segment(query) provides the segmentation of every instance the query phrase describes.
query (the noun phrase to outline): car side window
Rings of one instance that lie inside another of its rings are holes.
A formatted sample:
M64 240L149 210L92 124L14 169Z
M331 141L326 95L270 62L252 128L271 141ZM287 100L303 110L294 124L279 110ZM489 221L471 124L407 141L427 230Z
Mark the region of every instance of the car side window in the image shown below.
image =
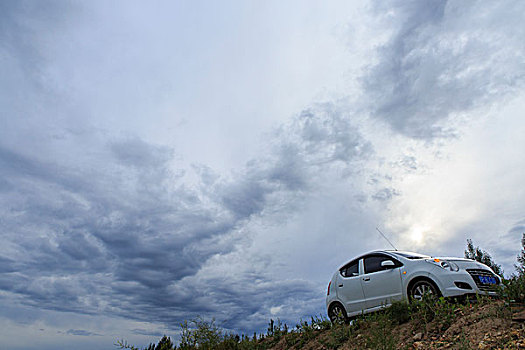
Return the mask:
M365 273L371 273L385 270L395 268L402 266L400 262L393 258L389 256L380 254L373 254L375 255L370 255L364 258L364 263ZM381 266L381 262L388 260L395 262L393 267L385 267Z
M359 274L359 260L355 260L346 265L342 268L340 270L341 275L344 277L349 277L358 276Z

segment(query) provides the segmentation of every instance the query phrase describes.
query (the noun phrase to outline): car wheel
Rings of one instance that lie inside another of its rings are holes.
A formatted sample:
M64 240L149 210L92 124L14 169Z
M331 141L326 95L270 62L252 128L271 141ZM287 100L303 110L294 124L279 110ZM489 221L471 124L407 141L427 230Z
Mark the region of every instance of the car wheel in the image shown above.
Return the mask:
M409 294L411 300L421 301L427 296L436 298L439 296L439 292L433 283L425 280L422 280L415 283L411 288Z
M331 322L335 324L336 323L341 324L347 322L347 316L346 311L343 306L339 303L334 303L330 306L328 314Z

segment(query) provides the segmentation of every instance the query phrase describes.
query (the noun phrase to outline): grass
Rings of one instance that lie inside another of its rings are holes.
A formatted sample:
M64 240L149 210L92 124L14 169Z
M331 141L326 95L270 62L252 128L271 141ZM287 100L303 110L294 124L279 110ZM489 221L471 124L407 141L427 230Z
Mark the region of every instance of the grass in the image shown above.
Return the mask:
M431 330L437 334L442 334L453 324L457 317L473 309L487 304L489 298L478 296L474 304L452 302L443 298L425 298L421 301L412 303L402 302L395 302L389 307L379 312L358 317L349 324L332 324L325 316L312 317L308 320L301 320L294 328L290 328L279 320L270 320L266 333L256 334L252 336L234 334L226 332L216 325L214 320L208 321L198 318L189 322L185 321L181 325L180 341L178 345L173 344L170 338L165 336L156 344L151 344L144 349L140 349L129 344L124 339L114 344L121 349L141 350L263 350L272 348L278 345L280 349L300 349L311 343L330 349L337 349L349 342L356 346L377 349L395 349L399 347L399 336L396 332L396 327L410 322L411 331L426 334ZM490 312L479 317L509 318L511 314L510 310L511 306L525 301L525 277L523 274L504 281L504 287L499 290L501 298L504 302ZM461 334L455 342L456 348L469 349L469 344L465 334ZM410 342L406 346L412 346Z
M524 303L525 301L525 272L517 276L513 276L509 279L503 280L503 285L501 289L500 287L499 293L503 299L513 303L515 302Z
M349 324L333 324L323 316L311 317L309 321L302 321L291 330L279 320L270 320L266 334L255 334L251 337L226 333L216 326L214 320L209 322L199 319L181 324L181 340L178 346L166 343L166 337L162 338L158 345L152 344L143 350L227 350L259 350L270 349L283 340L285 348L301 349L310 342L315 341L329 349L337 349L361 332L365 335L361 338L367 348L388 350L397 348L397 338L392 331L393 327L406 323L412 320L425 320L419 324L423 326L436 319L440 325L440 329L445 330L451 323L455 316L454 310L459 305L450 303L441 298L437 300L426 299L421 302L410 304L403 302L396 302L383 311L361 316ZM141 350L120 340L116 345L122 349Z

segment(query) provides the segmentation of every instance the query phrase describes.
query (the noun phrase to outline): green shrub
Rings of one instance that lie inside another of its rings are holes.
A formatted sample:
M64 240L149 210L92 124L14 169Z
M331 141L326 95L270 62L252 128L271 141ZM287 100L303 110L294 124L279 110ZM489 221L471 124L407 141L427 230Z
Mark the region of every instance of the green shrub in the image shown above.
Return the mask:
M356 327L356 323L352 323L351 325L339 324L334 324L329 331L328 338L324 340L320 340L320 343L324 345L330 349L337 349L343 345L352 335Z
M390 307L386 309L386 312L391 321L395 324L401 324L405 323L409 321L411 317L411 305L405 301L394 301Z
M422 300L411 303L410 306L411 311L410 314L411 319L417 319L423 321L424 324L431 322L435 316L435 310L436 298L429 294L424 294Z
M171 338L164 335L156 346L153 342L147 347L143 349L145 350L175 350L176 348L171 340ZM115 343L115 346L117 346L121 349L140 350L140 349L134 346L129 344L125 341L124 340L120 340Z
M522 249L517 257L517 260L518 264L514 266L518 272L518 276L521 276L525 274L525 233L523 233L522 236L521 243Z
M438 322L440 326L441 330L445 330L451 325L455 318L455 311L458 305L452 302L447 301L441 296L436 302L434 307L434 317Z
M208 322L201 318L197 318L189 323L185 321L181 324L181 328L179 349L184 350L191 350L195 349L208 350L215 349L222 342L226 340L230 343L232 342L231 336L227 335L225 336L220 328L215 325L215 320ZM193 323L193 327L189 326Z
M395 350L397 347L397 340L394 335L392 331L393 323L388 313L386 312L380 312L368 316L367 321L370 322L370 334L366 337L366 341L367 347L372 349L389 350Z
M500 290L499 294L505 301L510 302L521 302L521 303L525 302L525 273L518 276L514 276L509 279L504 279L502 288Z
M464 252L465 254L465 258L471 259L482 263L488 266L499 276L503 277L503 270L500 265L495 263L491 256L488 252L483 250L479 247L474 247L473 243L471 239L467 239L467 248Z

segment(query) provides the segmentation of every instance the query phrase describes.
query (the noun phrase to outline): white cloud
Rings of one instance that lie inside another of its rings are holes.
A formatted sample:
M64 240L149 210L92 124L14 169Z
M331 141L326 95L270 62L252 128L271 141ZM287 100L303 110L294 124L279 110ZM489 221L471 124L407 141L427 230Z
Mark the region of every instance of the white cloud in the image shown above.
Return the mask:
M443 252L447 249L443 242L453 241L456 243L455 254L461 254L466 238L473 238L475 242L483 242L486 247L491 247L496 259L503 262L508 273L512 272L514 257L504 254L509 248L508 243L503 244L501 240L523 215L520 208L525 194L521 187L516 185L525 174L520 151L525 145L522 136L521 112L524 98L520 95L512 100L496 104L488 111L475 110L476 118L470 123L458 130L460 137L438 147L432 146L421 147L416 158L427 167L423 171L406 174L394 178L393 185L402 195L392 200L390 204L391 211L388 217L389 228L402 234L398 240L401 244L429 251L436 248ZM520 237L515 237L513 244L517 249Z

